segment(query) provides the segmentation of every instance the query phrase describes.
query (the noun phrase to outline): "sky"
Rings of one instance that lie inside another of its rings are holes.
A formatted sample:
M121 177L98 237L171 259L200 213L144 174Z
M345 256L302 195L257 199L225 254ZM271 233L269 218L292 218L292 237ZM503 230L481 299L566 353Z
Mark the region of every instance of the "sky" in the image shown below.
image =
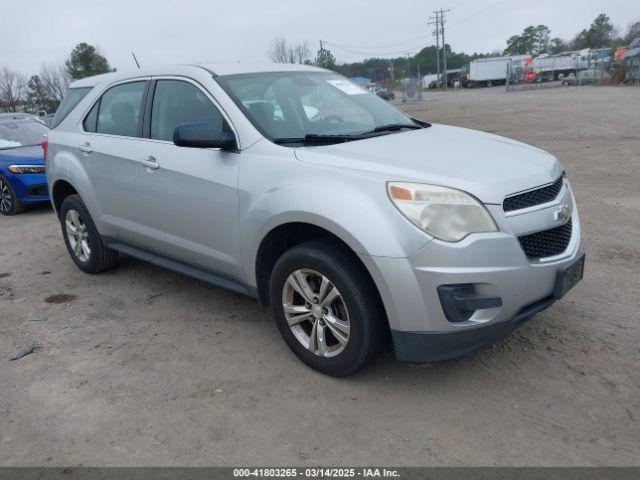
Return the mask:
M374 56L384 57L406 55L434 43L428 18L439 8L451 9L446 14L446 40L456 52L490 52L504 49L507 37L519 33L528 25L545 24L551 28L553 36L569 39L588 25L600 13L608 14L614 24L624 32L629 24L640 19L640 2L636 0L376 0L192 0L174 1L152 0L113 0L106 2L94 0L20 1L1 0L3 4L0 20L0 65L29 74L36 73L44 62L63 62L77 43L85 42L96 45L112 66L122 71L135 68L131 55L134 50L142 66L177 63L266 62L270 45L275 37L283 37L292 42L308 41L313 54L319 47L319 41L324 40L339 62L350 62Z

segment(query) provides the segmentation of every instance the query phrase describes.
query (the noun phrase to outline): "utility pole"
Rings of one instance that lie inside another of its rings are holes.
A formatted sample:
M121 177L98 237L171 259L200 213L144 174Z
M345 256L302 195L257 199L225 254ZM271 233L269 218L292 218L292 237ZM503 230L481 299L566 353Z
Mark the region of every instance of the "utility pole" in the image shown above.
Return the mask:
M430 25L435 25L435 30L434 35L436 39L436 43L437 51L436 49L437 72L437 77L438 81L441 81L440 68L440 49L439 45L440 33L440 25L439 12L435 11L436 16L434 21L432 16L430 18L431 22L427 23ZM437 81L436 84L437 87Z
M443 70L444 68L443 77L443 87L446 91L448 87L447 64L447 57L445 35L445 30L444 26L445 22L445 14L451 10L443 10L442 7L439 11L433 12L436 13L436 23L439 17L440 25L440 31L442 36L443 54Z

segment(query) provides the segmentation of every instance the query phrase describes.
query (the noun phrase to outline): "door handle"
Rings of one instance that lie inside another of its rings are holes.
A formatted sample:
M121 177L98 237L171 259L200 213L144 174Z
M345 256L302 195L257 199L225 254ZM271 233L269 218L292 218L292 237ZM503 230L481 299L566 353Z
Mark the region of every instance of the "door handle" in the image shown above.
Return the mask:
M140 163L150 169L154 170L159 169L159 165L155 157L151 156L150 156L145 159L140 160Z
M90 144L91 143L86 142L78 147L79 150L84 153L88 154L92 152L92 148Z

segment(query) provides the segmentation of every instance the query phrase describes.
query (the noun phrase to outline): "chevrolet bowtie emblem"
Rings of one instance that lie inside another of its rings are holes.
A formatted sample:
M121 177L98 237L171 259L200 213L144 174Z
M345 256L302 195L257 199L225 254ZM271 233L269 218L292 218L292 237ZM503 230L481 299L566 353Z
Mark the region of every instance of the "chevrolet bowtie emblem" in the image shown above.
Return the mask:
M562 205L559 209L555 211L554 215L554 219L557 221L568 222L571 218L571 209L569 205Z

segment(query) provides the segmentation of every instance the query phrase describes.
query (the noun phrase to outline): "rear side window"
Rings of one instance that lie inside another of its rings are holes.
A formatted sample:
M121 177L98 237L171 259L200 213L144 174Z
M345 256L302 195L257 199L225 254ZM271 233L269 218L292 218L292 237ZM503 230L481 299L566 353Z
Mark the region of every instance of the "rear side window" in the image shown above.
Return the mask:
M151 115L150 135L152 139L171 141L176 126L188 123L211 123L224 126L224 130L228 132L228 127L225 123L222 115L202 91L190 83L178 80L158 80L155 89Z
M138 81L115 86L106 91L98 102L91 110L83 122L86 131L120 136L135 137L139 136L142 106L145 90L146 81Z
M59 106L51 123L51 128L54 128L61 123L86 95L90 92L93 87L84 87L80 88L72 88L67 90L61 103Z

